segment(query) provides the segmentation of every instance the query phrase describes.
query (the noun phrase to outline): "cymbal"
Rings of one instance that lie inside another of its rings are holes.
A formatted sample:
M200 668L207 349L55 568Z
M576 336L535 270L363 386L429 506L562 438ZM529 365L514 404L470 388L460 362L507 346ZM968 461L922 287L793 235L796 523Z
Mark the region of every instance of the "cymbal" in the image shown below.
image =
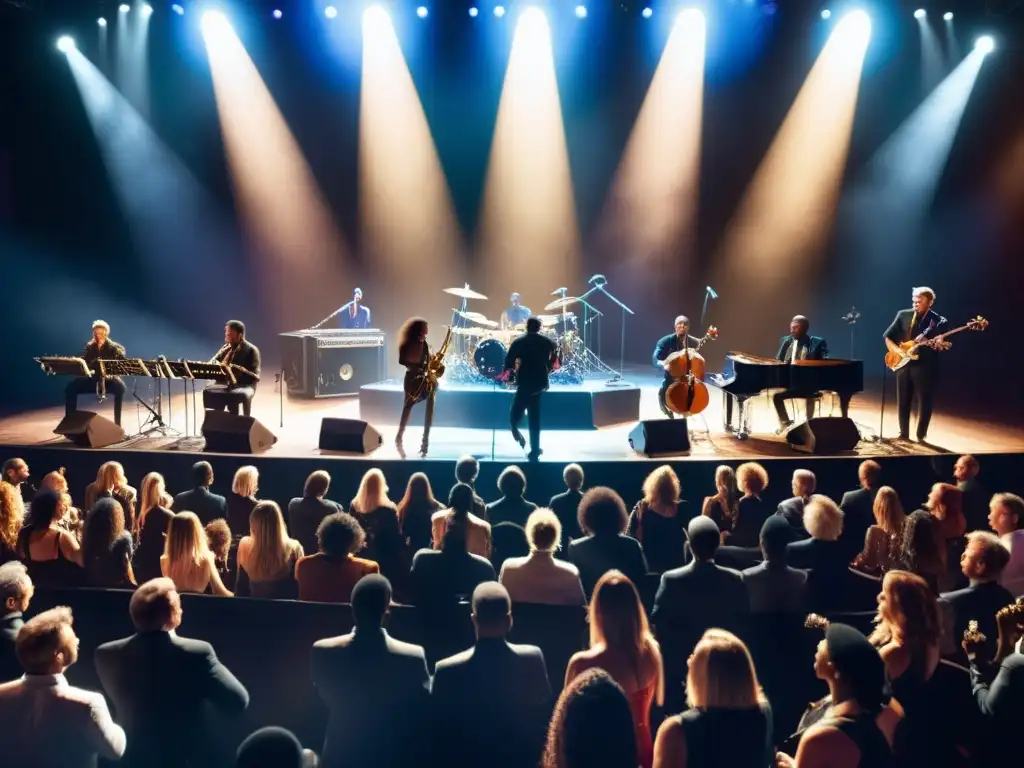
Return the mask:
M456 287L443 289L444 292L464 299L469 299L486 300L487 296L467 288L460 288Z
M483 329L472 327L452 327L452 333L456 335L469 336L479 336L485 333Z
M455 314L467 320L474 322L479 322L485 324L489 322L485 315L475 312L457 310L453 310Z
M545 311L553 311L560 310L573 304L580 300L576 297L567 296L556 300L548 304L544 307Z
M499 328L499 323L484 317L485 318L475 320L476 323L483 326L487 328Z
M542 327L549 327L553 326L557 324L561 318L561 315L536 315L537 319L541 322Z

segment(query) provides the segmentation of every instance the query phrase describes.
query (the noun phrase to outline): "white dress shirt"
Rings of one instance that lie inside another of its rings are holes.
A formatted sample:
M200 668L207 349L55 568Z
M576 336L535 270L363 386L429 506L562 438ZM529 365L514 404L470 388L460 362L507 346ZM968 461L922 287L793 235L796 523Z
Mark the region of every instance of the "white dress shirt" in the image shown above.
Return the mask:
M499 582L506 588L513 603L517 602L562 605L586 605L586 599L576 565L554 558L553 553L534 550L527 557L514 557L504 561L499 577Z
M1024 528L1004 535L1000 537L1001 542L1010 551L1010 560L1000 576L999 583L1015 597L1024 596Z

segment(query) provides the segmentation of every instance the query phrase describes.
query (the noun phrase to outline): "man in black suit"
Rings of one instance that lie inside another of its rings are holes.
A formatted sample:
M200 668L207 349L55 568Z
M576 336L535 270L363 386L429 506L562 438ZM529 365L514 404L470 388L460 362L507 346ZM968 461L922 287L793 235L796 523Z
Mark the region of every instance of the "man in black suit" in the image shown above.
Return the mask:
M976 620L980 632L990 638L997 637L996 613L1014 602L1014 596L998 583L1001 574L1009 561L1010 553L993 533L977 531L968 534L966 547L961 557L961 570L970 582L968 587L939 595L939 604L944 626L943 638L944 654L960 657L961 651L960 642L970 620Z
M90 377L81 376L73 378L66 386L66 416L70 416L77 408L78 395L85 393L99 393L101 382L97 360L126 360L125 347L109 338L110 325L102 320L95 320L92 325L93 338L87 343L81 355L94 375ZM102 388L106 395L114 395L114 422L120 426L123 400L127 388L119 376L107 376L102 379Z
M664 373L663 381L658 394L659 405L663 413L670 419L674 419L676 414L668 408L665 397L668 389L677 380L668 371L667 358L676 352L695 347L700 344L700 339L689 334L689 319L683 315L675 317L674 326L674 333L660 338L652 355L652 364Z
M212 465L206 461L198 461L192 467L193 480L196 486L191 490L176 494L172 504L172 512L190 511L196 514L204 526L215 519L227 517L227 503L225 497L210 492L209 488L215 480Z
M526 442L518 427L523 415L527 412L530 437L530 449L528 456L531 461L537 461L541 453L540 444L540 407L541 395L549 386L548 375L556 362L557 348L553 340L540 334L541 322L538 317L530 317L527 321L527 332L512 342L505 359L503 378L508 379L514 370L517 388L510 411L510 423L513 436L523 449Z
M804 469L796 469L793 474L791 485L793 496L783 501L778 505L776 514L785 520L792 528L796 538L805 538L809 536L804 526L803 519L803 511L806 503L814 493L816 488L816 477L812 471Z
M938 377L939 365L938 350L930 346L921 346L916 353L918 358L909 362L896 372L896 386L900 439L909 441L911 408L915 399L918 407L916 436L919 442L925 442L932 412L934 392ZM932 309L936 293L929 287L915 287L912 293L912 308L899 311L884 335L884 340L889 350L903 355L898 345L909 340L928 341L943 333L947 328L947 320Z
M566 466L563 471L563 480L567 488L565 492L552 496L548 505L558 518L561 524L562 534L558 556L564 559L568 557L568 551L569 543L582 535L578 520L578 512L579 504L583 497L584 473L582 468L579 464L573 463Z
M329 489L331 480L330 474L323 470L316 470L309 475L305 483L302 498L292 498L287 507L287 526L289 534L301 543L304 551L310 555L318 551L317 530L322 520L331 514L344 511L340 504L324 498Z
M873 511L874 502L881 484L881 465L873 460L865 460L859 465L858 476L860 487L854 491L845 492L839 505L843 515L843 529L839 539L843 544L843 552L849 561L863 549L868 528L875 523Z
M431 695L436 720L434 730L438 765L536 766L541 756L546 725L551 709L552 695L542 651L537 646L509 644L506 638L512 626L511 601L504 587L494 581L477 586L472 596L472 617L477 639L474 647L437 662Z
M487 521L486 502L476 493L475 484L479 473L480 463L473 455L464 455L456 462L455 469L456 485L462 483L470 486L474 490L473 513L482 519Z
M203 390L204 409L225 410L238 414L240 405L243 415L250 416L251 404L260 375L261 362L259 349L245 339L245 324L238 320L229 320L225 326L225 343L214 357L214 361L235 366L232 370L235 377L235 383L230 385L212 385Z
M341 307L338 312L339 318L339 327L345 329L367 329L371 327L371 314L370 309L362 304L363 294L360 287L355 287L352 300Z
M794 529L781 516L772 516L765 521L760 533L760 548L764 558L763 562L742 572L743 580L747 590L751 613L790 614L806 614L808 601L807 572L787 566L787 546L795 537Z
M980 466L978 461L973 455L963 455L958 458L954 466L953 473L957 482L957 486L963 493L963 509L966 522L966 532L989 529L988 521L989 507L992 495L979 480Z
M802 315L797 315L792 318L790 326L790 334L782 337L776 359L780 361L793 364L803 360L823 360L829 357L827 343L824 338L809 335L809 319ZM790 389L773 394L773 402L780 424L780 433L794 424L787 411L785 401L793 399L805 399L806 409L806 418L812 418L816 401L809 392ZM840 399L842 415L846 418L851 395L840 394Z
M16 655L15 649L17 633L24 624L23 615L27 609L34 593L34 587L25 565L19 561L11 561L0 566L0 683L20 678L24 670Z
M312 680L329 711L329 720L322 755L324 768L415 765L423 763L425 745L430 736L425 720L430 681L423 648L393 639L384 628L392 596L391 584L384 576L372 574L362 578L353 589L351 599L354 629L346 635L320 640L313 645L310 657Z
M127 735L127 748L122 764L144 768L214 765L218 759L215 734L206 714L206 706L212 706L224 714L237 715L246 709L250 700L246 689L218 659L212 647L207 642L179 637L175 632L182 620L181 602L172 580L159 577L141 585L131 598L129 609L136 633L129 637L100 645L94 653L95 666L104 691L114 704L117 719L123 726Z
M468 552L465 527L459 526L450 526L443 536L441 551L422 549L414 555L410 572L410 583L414 604L420 608L449 606L469 596L480 583L497 579L493 565L486 558Z

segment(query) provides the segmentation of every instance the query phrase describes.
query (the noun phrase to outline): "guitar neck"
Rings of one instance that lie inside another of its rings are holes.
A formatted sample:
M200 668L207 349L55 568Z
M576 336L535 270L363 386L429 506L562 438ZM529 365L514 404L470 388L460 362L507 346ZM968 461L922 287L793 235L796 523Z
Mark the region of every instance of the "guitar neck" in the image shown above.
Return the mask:
M948 337L969 329L970 325L962 325L962 326L955 328L940 335L936 337L933 341L942 340Z

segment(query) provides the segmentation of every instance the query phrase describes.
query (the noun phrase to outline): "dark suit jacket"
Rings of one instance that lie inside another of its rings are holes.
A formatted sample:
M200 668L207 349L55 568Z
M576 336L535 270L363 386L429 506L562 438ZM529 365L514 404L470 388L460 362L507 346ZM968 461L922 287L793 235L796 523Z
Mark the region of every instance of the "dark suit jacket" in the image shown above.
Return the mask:
M322 755L324 768L339 766L352 768L422 764L425 745L430 736L426 721L430 681L423 647L392 639L384 630L371 627L340 636L317 641L312 647L310 658L312 680L330 713Z
M808 538L804 540L791 543L787 546L787 563L794 568L810 571L808 575L808 597L810 610L820 612L839 607L845 598L845 591L848 585L849 571L849 560L844 556L843 545L840 541L827 541Z
M18 631L24 623L21 611L4 615L0 620L0 683L18 679L23 675L24 671L15 654L15 642Z
M204 706L210 705L227 714L240 714L248 705L249 697L245 688L218 659L212 647L206 642L178 637L168 632L141 633L99 646L94 653L95 666L105 692L113 703L114 719L126 730L127 749L121 764L149 768L207 765L214 755L210 742L215 737Z
M502 639L479 639L474 647L437 662L431 696L435 718L435 743L440 749L437 765L536 766L541 756L547 720L550 714L552 694L542 651L537 646L511 644Z
M805 529L802 516L805 502L804 498L800 497L792 497L781 502L777 508L776 514L786 519L797 538L808 538L809 534Z
M1017 726L1024 722L1024 654L1012 653L1004 659L991 683L987 682L973 661L970 668L973 693L982 714L995 720L999 725L1000 730Z
M519 364L515 374L517 389L525 393L535 393L548 389L548 373L552 369L557 352L555 344L551 339L539 333L528 332L512 342L507 353L504 366L506 371L514 369L517 360Z
M621 534L583 537L570 543L568 560L578 567L584 591L589 599L597 582L607 571L616 569L624 573L636 585L640 585L647 571L647 565L640 543L632 538Z
M898 312L893 321L883 336L897 344L910 340L910 326L915 314L913 309L906 309ZM915 338L923 333L926 338L934 338L947 330L947 319L930 309L916 324L913 333ZM910 362L911 366L925 365L935 367L938 363L939 353L929 348L925 347L919 350L919 360Z
M410 585L415 605L420 607L452 604L461 599L468 598L480 583L498 580L492 564L485 558L471 553L456 553L423 549L415 554L410 573Z
M524 528L529 515L537 509L537 505L520 497L516 498L503 497L486 505L486 512L484 517L492 526L502 522L510 522Z
M353 318L351 311L353 302L351 301L342 306L338 316L339 327L346 329L366 329L371 327L371 313L369 308L360 304Z
M763 557L760 547L742 547L723 545L716 550L714 559L716 564L724 568L740 571L753 567L762 561ZM693 559L689 549L689 542L686 546L687 557L687 564Z
M316 532L321 521L327 516L334 513L343 511L342 506L331 500L305 497L291 499L288 505L286 520L289 534L301 543L306 554L312 554L318 551Z
M870 489L861 488L844 493L839 506L844 515L843 528L839 539L843 546L843 555L850 560L863 550L865 542L865 538L868 528L875 523L873 511L873 505L878 489Z
M227 517L227 503L225 497L220 495L211 493L208 488L200 486L188 491L176 495L171 508L173 512L191 511L197 515L204 526L212 520Z
M807 348L807 352L803 359L814 360L821 360L829 357L827 343L824 338L815 336L807 336L799 341L801 346ZM788 361L792 353L791 349L795 338L791 335L786 335L781 337L780 342L780 346L775 359L782 361Z
M989 505L992 495L980 482L975 476L957 484L963 494L963 509L966 522L966 528L967 532L979 530L988 531L989 527L988 523Z
M944 622L944 652L962 658L961 640L970 620L978 621L979 631L991 639L997 638L998 633L995 616L998 611L1014 602L1014 597L1009 591L996 582L987 582L968 586L962 589L941 594L939 600Z
M747 589L751 613L780 613L801 614L806 613L808 604L807 572L784 565L773 565L766 562L744 570L742 574Z
M549 502L549 507L559 519L562 529L561 548L558 554L562 558L567 558L569 543L574 539L582 536L578 520L578 507L583 495L580 491L568 490L552 497Z
M253 376L235 370L236 386L256 388L261 371L261 358L259 348L244 339L238 345L230 362L241 367L255 375ZM220 361L224 360L228 352L229 346L224 345L214 358Z
M654 351L652 355L652 364L661 371L663 372L666 378L671 378L670 374L662 368L661 363L672 354L683 349L684 345L682 339L673 333L662 337L657 343ZM695 347L699 344L700 339L694 336L687 334L687 340L686 347L691 348Z

